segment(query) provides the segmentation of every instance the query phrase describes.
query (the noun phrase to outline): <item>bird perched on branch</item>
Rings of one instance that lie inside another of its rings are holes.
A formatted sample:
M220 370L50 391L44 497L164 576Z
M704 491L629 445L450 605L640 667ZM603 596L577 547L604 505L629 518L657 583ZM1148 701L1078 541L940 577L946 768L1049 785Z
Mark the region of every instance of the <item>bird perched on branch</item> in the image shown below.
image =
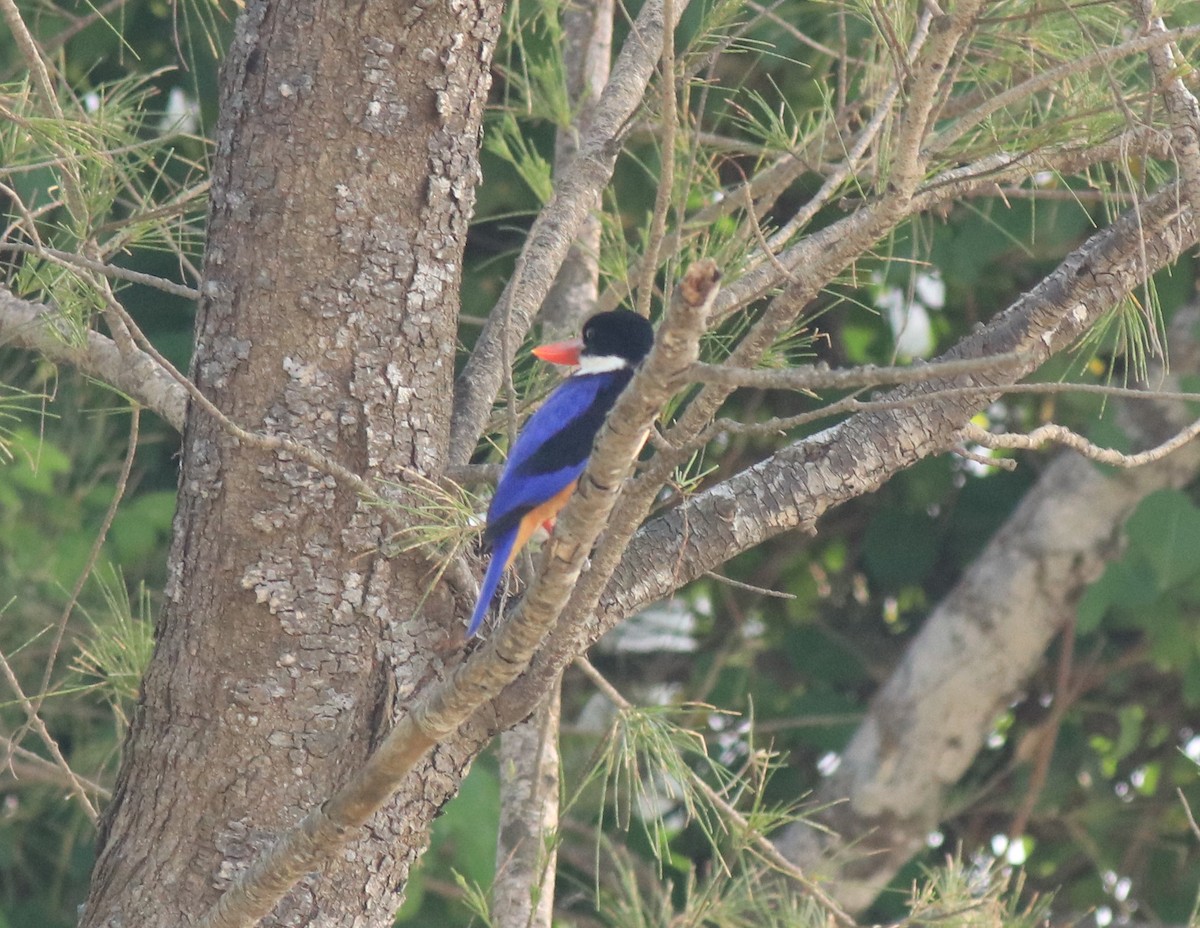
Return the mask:
M551 363L577 367L526 422L515 441L489 507L483 541L491 550L491 558L468 629L468 637L477 633L488 611L502 576L540 524L549 527L568 500L584 470L596 436L612 406L653 344L654 333L649 321L629 310L617 310L594 315L584 325L581 339L553 343L534 348L534 356Z

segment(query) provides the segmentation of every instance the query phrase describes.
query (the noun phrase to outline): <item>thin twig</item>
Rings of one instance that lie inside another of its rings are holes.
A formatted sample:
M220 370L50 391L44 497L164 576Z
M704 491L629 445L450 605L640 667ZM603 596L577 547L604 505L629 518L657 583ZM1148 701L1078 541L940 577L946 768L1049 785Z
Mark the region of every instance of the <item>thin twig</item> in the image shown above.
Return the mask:
M626 699L590 661L585 655L581 654L575 658L573 663L605 697L611 703L620 710L627 711L633 708L633 704Z
M651 303L668 213L673 199L675 176L675 153L678 130L675 77L674 30L666 29L663 33L661 60L662 133L660 155L660 174L643 261L644 273L639 288L636 311L645 318L649 318ZM673 0L663 0L663 14L665 19L672 21Z
M786 600L794 600L798 598L796 595L739 581L722 575L713 571L708 571L704 575L728 586L741 590L759 595Z
M16 252L34 254L45 258L56 264L69 268L90 270L105 276L143 285L176 296L191 300L198 300L201 294L199 290L156 276L91 259L76 253L63 251L45 246L16 242L6 242L3 248Z
M690 451L720 434L761 436L782 433L835 415L917 408L935 400L966 396L983 396L1017 394L1049 395L1074 393L1142 400L1200 402L1200 394L1168 391L1157 392L1101 385L1060 383L1032 384L986 385L940 388L896 399L860 400L855 393L813 411L751 423L725 419L718 419L688 447Z
M1200 436L1200 419L1168 440L1144 452L1129 454L1098 446L1063 426L1051 423L1039 427L1027 434L1010 433L995 434L969 422L960 433L966 439L994 450L1003 449L1036 450L1046 443L1060 444L1096 462L1127 469L1143 466L1159 460Z
M1176 792L1185 811L1185 814L1191 830L1196 839L1200 842L1200 828L1194 816L1191 808L1181 787L1176 787Z
M28 30L20 11L13 0L0 0L0 11L29 70L46 105L57 118L61 119L63 115L47 68L37 44Z
M955 456L988 468L994 468L1011 472L1017 470L1017 462L1010 458L995 458L977 452L961 444L952 449Z
M111 799L111 791L106 787L88 778L75 774L74 779L64 774L58 765L17 744L9 737L0 734L0 746L3 750L6 759L3 763L11 772L15 779L20 780L27 776L36 776L44 782L49 782L70 789L75 781L80 783L90 792L101 799ZM24 773L16 768L17 763L24 765L26 769Z
M832 60L858 66L867 66L870 62L844 54L817 41L800 29L793 23L758 3L751 0L745 6L763 17L801 43L826 56Z
M89 820L94 823L98 820L98 812L88 796L88 790L84 783L73 771L63 755L57 742L53 737L38 713L33 710L32 700L26 695L6 656L0 650L0 669L26 715L29 727L37 734L51 756L55 764L67 780L70 791L76 796Z
M106 20L110 14L126 4L129 0L110 0L100 7L92 7L87 14L74 17L66 26L48 40L40 40L38 44L43 54L50 54L67 43L73 37L99 20ZM0 73L0 83L7 83L19 72L19 65L15 62L7 71ZM59 7L56 11L56 15L62 15L64 11Z

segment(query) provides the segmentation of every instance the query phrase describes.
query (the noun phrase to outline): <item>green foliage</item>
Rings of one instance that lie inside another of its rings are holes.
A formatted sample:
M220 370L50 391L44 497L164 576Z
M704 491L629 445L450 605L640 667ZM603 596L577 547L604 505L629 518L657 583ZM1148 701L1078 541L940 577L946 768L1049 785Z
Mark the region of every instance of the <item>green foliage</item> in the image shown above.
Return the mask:
M100 694L113 705L114 710L123 721L128 719L129 711L137 699L143 674L148 666L153 648L153 626L149 593L144 583L139 586L135 607L120 571L111 566L107 572L93 575L107 606L106 614L96 618L86 616L91 629L79 639L72 669L89 682L93 682Z
M0 647L28 696L46 693L40 714L77 774L110 784L125 723L151 650L150 589L160 590L164 579L162 556L174 510L173 493L135 493L117 519L95 561L98 570L84 583L76 607L61 625L72 590L92 563L91 551L113 496L112 478L125 451L117 418L96 412L77 422L73 412L65 421L29 411L11 435L12 460L0 465L0 589L12 596L0 617ZM63 783L25 775L5 784L5 815L0 817L0 909L13 925L69 926L75 923L74 907L81 902L92 859L93 828L73 802L64 802ZM6 736L22 730L26 715L8 686L0 705L0 723ZM57 401L80 402L79 384L59 383ZM25 735L21 747L47 757L41 740ZM64 633L57 659L49 668L50 650L61 626Z
M98 262L177 278L199 254L204 210L204 142L167 112L185 84L211 83L211 64L182 75L176 68L170 9L140 0L130 0L113 19L92 11L20 4L36 41L69 38L60 56L46 59L55 99L47 99L40 82L29 79L7 29L0 38L0 283L17 295L49 302L58 312L58 333L79 345L93 321L119 298L132 312L153 311L156 331L190 341L190 317L162 312L173 299L95 272ZM114 396L46 363L18 362L7 348L1 356L0 457L0 589L7 604L0 627L0 649L71 769L78 775L111 786L123 730L150 652L152 596L164 583L164 552L174 508L173 443L139 457L129 485L114 511L115 479L128 446L127 419L111 410ZM0 923L54 927L75 925L92 864L94 828L67 793L59 762L38 766L35 758L51 758L46 744L27 727L21 699L6 686L0 724L18 753L5 755L4 814L0 819ZM151 447L164 430L146 416L141 437ZM169 352L185 364L187 352Z
M550 165L522 134L512 113L505 113L498 119L486 136L484 142L485 149L511 165L533 193L541 206L549 201L553 193Z
M8 117L0 129L0 179L8 192L6 210L13 218L23 244L31 247L9 275L8 283L17 295L52 300L81 339L92 314L105 310L104 290L97 287L97 276L86 267L58 256L84 250L95 261L136 247L185 254L197 251L204 198L186 190L199 166L182 156L176 136L149 131L152 124L164 116L152 110L155 74L135 75L92 87L79 106L69 102L61 114L44 115L46 104L28 83L0 87L0 103Z
M504 78L504 106L533 120L541 120L563 128L571 127L573 111L567 87L567 69L563 59L564 50L563 33L560 21L561 8L557 0L539 0L539 2L511 4L505 22L505 34L501 54L497 55L498 69Z
M32 393L19 388L0 384L0 464L11 462L15 454L14 445L16 436L14 431L25 415L36 410L48 397L44 394Z
M911 904L913 924L950 924L973 928L988 928L992 926L1011 928L1032 928L1046 921L1051 901L1048 897L1027 901L1022 892L1024 880L1020 874L985 857L967 862L957 855L947 858L944 866L927 872L928 880L917 890Z

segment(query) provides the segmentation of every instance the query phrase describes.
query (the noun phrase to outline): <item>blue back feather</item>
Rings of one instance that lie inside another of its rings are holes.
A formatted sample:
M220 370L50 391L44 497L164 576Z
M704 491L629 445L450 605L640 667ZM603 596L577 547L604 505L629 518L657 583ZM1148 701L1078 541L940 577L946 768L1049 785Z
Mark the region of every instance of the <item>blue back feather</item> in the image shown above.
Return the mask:
M553 391L544 404L528 419L514 443L490 505L483 539L492 549L491 558L468 629L468 637L476 634L488 612L517 538L522 518L536 507L558 495L582 475L596 435L613 403L632 377L631 369L569 377Z
M484 540L490 540L531 509L552 498L581 476L597 432L616 398L632 376L631 370L598 374L572 376L565 380L526 422L513 446L489 508ZM545 468L552 463L564 465L552 471Z

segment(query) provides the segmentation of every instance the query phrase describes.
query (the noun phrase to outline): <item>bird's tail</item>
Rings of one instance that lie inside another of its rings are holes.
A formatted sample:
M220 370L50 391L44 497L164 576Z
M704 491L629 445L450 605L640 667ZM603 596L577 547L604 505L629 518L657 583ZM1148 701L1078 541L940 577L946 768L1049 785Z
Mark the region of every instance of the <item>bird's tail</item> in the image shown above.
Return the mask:
M478 598L467 632L468 637L475 636L488 612L503 574L508 565L518 534L517 527L515 526L494 540L490 563L483 579Z

